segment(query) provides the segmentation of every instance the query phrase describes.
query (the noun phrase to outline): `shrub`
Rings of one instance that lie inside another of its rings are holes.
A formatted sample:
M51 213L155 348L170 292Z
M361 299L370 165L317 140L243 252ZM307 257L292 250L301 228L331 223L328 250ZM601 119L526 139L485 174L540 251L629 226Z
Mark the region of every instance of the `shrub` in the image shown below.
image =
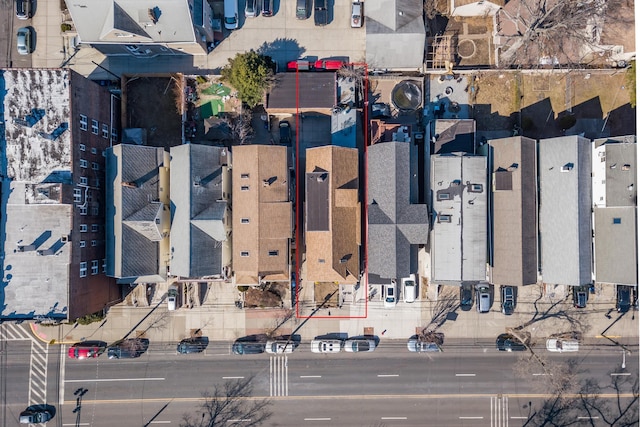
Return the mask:
M89 325L89 324L102 321L104 318L104 316L102 312L97 312L95 313L86 315L77 319L77 323L81 325Z
M64 32L69 31L73 28L72 27L70 24L66 23L62 23L61 26L61 31Z

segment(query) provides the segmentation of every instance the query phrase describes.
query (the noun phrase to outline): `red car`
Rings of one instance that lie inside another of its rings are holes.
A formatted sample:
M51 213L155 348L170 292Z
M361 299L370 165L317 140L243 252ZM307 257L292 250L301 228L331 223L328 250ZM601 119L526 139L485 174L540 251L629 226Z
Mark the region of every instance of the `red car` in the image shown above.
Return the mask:
M287 62L287 70L292 71L298 70L303 71L307 71L313 68L314 64L315 63L305 60L296 60L292 61Z
M78 359L96 358L105 351L107 344L106 342L98 341L85 341L83 342L75 343L69 348L68 353L69 358Z
M315 62L315 68L319 70L329 70L333 71L338 70L347 64L343 61L339 60L319 60Z

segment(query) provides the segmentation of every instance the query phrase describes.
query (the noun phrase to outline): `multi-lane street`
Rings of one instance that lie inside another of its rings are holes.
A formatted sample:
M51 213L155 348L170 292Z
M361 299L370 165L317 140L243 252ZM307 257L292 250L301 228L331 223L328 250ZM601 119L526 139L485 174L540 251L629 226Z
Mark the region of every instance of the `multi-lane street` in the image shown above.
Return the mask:
M185 413L194 413L204 391L236 379L250 379L254 397L273 398L273 414L267 425L412 425L523 425L544 399L539 383L545 380L545 369L533 362L527 378L515 374L514 365L526 363L520 357L529 353L498 353L492 344L476 345L463 341L447 343L442 353L418 354L407 352L405 341L383 341L373 354L311 354L305 342L291 355L274 355L237 356L230 354L230 343L212 341L204 354L177 355L174 343L152 343L148 352L138 359L110 360L104 355L96 359L80 360L61 358L66 352L66 346L49 346L48 394L47 402L57 407L56 425L69 426L77 425L76 390L85 389L79 423L90 426L178 424ZM592 378L603 385L611 382L611 374L638 375L638 358L625 358L625 369L621 369L622 353L618 346L588 345L571 354L550 354L543 347L533 349L553 364L576 358L580 364L580 378ZM7 407L5 425L10 425L23 406L29 392L30 350L26 343L10 341L5 347L5 397Z

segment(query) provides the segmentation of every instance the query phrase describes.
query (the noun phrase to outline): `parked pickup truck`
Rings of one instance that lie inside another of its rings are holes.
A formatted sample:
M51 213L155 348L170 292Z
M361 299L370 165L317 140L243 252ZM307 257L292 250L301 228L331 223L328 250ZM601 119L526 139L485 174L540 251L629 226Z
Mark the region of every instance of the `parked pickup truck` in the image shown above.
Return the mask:
M327 0L315 0L314 5L314 21L316 26L323 26L328 24L328 19Z

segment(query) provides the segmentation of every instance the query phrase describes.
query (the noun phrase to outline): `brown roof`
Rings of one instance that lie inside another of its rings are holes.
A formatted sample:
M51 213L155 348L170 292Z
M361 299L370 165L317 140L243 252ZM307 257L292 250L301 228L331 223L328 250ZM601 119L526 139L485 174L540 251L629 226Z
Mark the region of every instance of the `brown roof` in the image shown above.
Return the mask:
M232 189L233 213L233 267L236 277L236 284L259 284L259 276L266 280L289 280L289 240L292 234L292 206L289 200L289 186L287 160L287 148L283 146L259 145L245 145L233 147Z
M307 183L310 178L319 184L317 177L327 173L328 199L324 197L313 197L314 186L306 188L307 212L316 212L324 206L328 216L328 230L324 230L320 227L312 227L313 231L307 227L305 235L306 245L307 279L316 282L357 283L360 267L360 205L358 189L358 153L357 149L334 146L324 146L306 150L306 161Z

